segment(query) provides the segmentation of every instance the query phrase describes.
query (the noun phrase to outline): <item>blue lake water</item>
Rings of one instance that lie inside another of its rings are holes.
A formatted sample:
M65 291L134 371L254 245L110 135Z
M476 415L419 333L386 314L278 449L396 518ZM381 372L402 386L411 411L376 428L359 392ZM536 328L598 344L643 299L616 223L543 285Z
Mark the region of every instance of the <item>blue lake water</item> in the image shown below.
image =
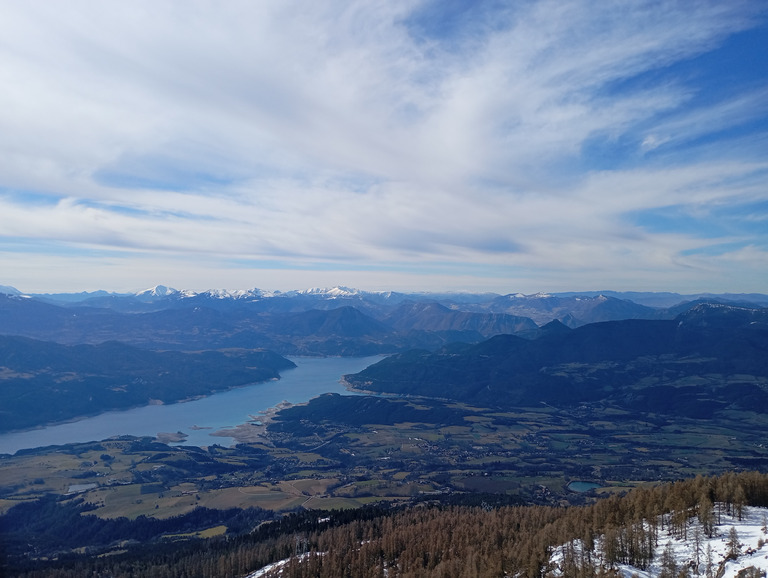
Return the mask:
M341 375L358 372L381 359L381 355L362 358L291 358L298 368L282 371L280 380L241 387L188 402L174 404L146 406L123 411L110 412L76 421L23 432L17 432L0 435L0 453L11 454L21 449L101 440L120 435L155 436L161 432L181 432L189 436L182 442L186 445L208 446L213 444L228 445L235 441L231 438L209 435L214 431L246 423L253 416L282 402L303 403L326 392L349 393L340 382Z
M602 487L598 484L593 482L577 481L573 481L568 484L567 487L570 490L578 493L587 492Z

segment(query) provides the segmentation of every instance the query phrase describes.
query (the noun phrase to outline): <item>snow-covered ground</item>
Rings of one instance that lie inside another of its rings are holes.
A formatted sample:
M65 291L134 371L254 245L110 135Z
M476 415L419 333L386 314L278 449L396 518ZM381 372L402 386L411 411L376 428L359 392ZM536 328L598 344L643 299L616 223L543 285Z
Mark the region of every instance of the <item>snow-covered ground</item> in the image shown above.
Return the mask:
M286 559L268 565L258 570L247 575L245 578L263 578L268 576L274 572L277 574L277 571L285 567L288 563L290 559Z
M722 578L735 578L741 570L754 566L765 575L768 571L768 534L765 530L768 519L768 508L744 507L741 520L734 516L722 515L720 524L716 525L713 537L708 539L695 516L688 521L687 539L683 539L671 534L666 528L659 533L658 545L654 551L653 561L648 569L644 570L628 565L618 565L619 570L624 578L655 578L660 575L662 568L662 554L669 545L678 569L688 567L690 576L707 576L708 550L711 551L711 576ZM738 557L734 560L726 560L730 549L731 528L735 529L740 544ZM555 550L552 560L556 567L563 561L563 551L562 547ZM700 539L699 564L697 569L695 563L696 557L695 536L698 531ZM722 567L723 574L718 573ZM765 546L758 542L766 542Z
M282 570L290 563L290 559L284 559L268 565L245 576L244 578L264 578L280 576L282 574ZM307 557L307 554L301 554L297 559L302 560Z
M736 578L740 571L752 567L768 576L768 508L744 507L741 521L736 516L722 515L719 524L715 526L713 537L708 539L695 516L688 521L687 540L673 535L666 529L660 530L653 560L648 569L644 570L627 565L618 565L618 569L624 578L657 578L662 570L662 553L669 547L675 559L678 570L688 566L690 576L707 576L708 552L711 557L710 576L721 578ZM245 578L266 578L280 575L290 560L286 559L276 562L247 575ZM737 532L739 547L739 555L735 560L727 560L730 549L731 528ZM555 568L554 575L560 574L557 569L563 560L563 548L559 547L553 552L552 561ZM696 549L694 536L698 533L700 542L699 567L695 567ZM578 551L580 544L576 544L574 548Z

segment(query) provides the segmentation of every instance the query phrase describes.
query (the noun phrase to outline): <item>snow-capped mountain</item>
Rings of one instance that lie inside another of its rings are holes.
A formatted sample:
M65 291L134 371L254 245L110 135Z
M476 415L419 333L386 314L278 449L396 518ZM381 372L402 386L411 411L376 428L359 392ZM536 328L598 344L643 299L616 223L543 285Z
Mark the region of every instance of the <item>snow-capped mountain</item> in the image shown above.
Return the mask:
M701 301L685 302L683 295L678 295L677 305L672 308L656 308L638 303L617 293L607 292L510 294L480 293L457 293L369 291L341 285L323 288L318 287L287 291L271 291L258 288L246 289L209 289L205 291L178 289L160 284L138 292L116 293L101 290L77 293L27 294L9 285L0 286L0 295L18 299L25 297L63 307L85 307L125 313L143 313L194 308L214 309L221 312L237 310L240 317L246 310L254 313L285 314L321 310L327 311L342 307L352 307L377 320L388 319L404 306L407 312L412 304L438 304L452 312L478 315L502 315L528 318L540 327L556 319L572 329L595 322L631 319L672 319ZM721 299L720 303L754 309L768 304L768 295L758 296L753 295L740 301Z
M227 289L212 289L196 294L190 294L196 296L200 296L218 299L232 299L236 300L269 298L275 296L276 293L256 288L252 289L231 290Z
M280 293L267 291L258 288L250 289L210 289L202 292L198 292L190 290L179 290L162 285L158 285L148 289L135 293L135 297L158 299L169 298L186 299L198 297L224 300L229 299L237 300L244 299L259 299L272 297Z
M357 289L345 287L346 286L337 286L332 288L320 288L316 287L303 290L296 291L296 294L303 295L320 295L334 297L358 295L364 292Z
M329 299L358 298L367 298L386 299L400 294L390 291L368 291L342 286L336 286L329 288L324 288L316 287L305 289L285 292L280 296L296 296L315 297Z
M139 292L135 294L138 297L150 297L155 298L168 297L172 295L176 295L180 293L178 290L162 285L158 285Z
M230 289L216 288L200 292L189 290L179 290L162 285L158 285L134 294L138 297L164 298L171 297L188 298L195 297L206 297L218 299L229 299L268 298L278 296L286 297L301 296L311 296L327 298L338 298L377 294L379 292L368 292L342 286L338 286L331 288L312 288L285 292L275 291L269 291L257 288L249 289Z

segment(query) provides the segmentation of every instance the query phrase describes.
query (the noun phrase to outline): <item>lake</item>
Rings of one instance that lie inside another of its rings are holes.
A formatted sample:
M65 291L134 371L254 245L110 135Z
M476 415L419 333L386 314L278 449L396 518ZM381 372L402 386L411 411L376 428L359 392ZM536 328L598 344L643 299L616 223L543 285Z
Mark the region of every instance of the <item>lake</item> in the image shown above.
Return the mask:
M579 493L588 492L592 490L597 489L601 487L601 485L593 482L579 481L572 481L567 485L567 489Z
M145 406L128 410L110 412L72 422L45 427L33 430L0 435L0 453L11 454L21 449L101 440L120 435L154 436L162 432L182 432L188 436L183 445L209 446L214 444L227 445L234 443L232 438L209 435L213 432L245 423L253 416L282 402L303 403L326 392L349 393L340 382L341 375L355 373L380 360L382 355L362 358L290 358L298 367L281 372L281 379L237 388L184 403Z

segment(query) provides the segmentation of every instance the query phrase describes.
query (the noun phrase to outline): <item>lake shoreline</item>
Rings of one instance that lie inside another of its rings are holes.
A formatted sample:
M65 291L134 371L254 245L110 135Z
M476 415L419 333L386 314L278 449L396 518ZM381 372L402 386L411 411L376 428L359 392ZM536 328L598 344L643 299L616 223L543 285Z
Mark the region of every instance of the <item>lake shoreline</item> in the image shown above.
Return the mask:
M204 447L215 445L229 445L257 439L263 442L264 424L285 407L282 403L301 404L326 392L348 393L341 380L343 375L355 373L380 360L381 356L345 358L340 357L310 358L291 357L297 367L283 370L277 379L236 386L201 397L172 403L144 405L121 410L114 410L41 425L31 428L0 433L0 455L13 455L18 451L54 446L101 441L122 436L167 439L171 444Z
M283 410L294 406L304 404L295 404L284 400L274 406L261 411L248 422L229 428L222 429L211 433L211 436L232 438L238 443L263 443L271 445L266 434L268 425L272 423L277 415Z
M250 383L235 385L227 388L212 390L210 393L187 397L179 400L166 402L156 399L150 399L144 403L117 408L112 408L96 412L84 414L62 420L56 420L40 424L33 427L27 428L8 430L0 430L0 436L12 434L22 434L75 423L101 416L121 413L133 410L156 406L172 406L194 402L219 394L242 388L246 388L258 385L266 384L272 382L280 381L280 377ZM289 371L296 368L289 368L283 371Z

